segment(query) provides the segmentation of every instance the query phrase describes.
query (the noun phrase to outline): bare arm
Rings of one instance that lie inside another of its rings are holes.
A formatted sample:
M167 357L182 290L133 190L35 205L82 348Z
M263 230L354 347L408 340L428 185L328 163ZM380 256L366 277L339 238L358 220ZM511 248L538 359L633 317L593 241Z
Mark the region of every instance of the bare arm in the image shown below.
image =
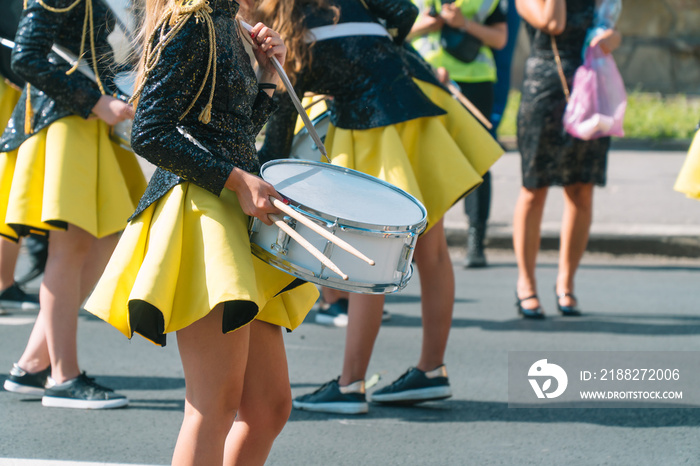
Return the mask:
M439 16L431 16L428 11L425 11L420 13L418 18L412 27L410 32L407 37L408 41L432 32L439 31L442 27L445 21Z
M613 51L618 48L621 43L621 34L617 31L613 29L607 29L593 38L590 44L591 47L594 47L599 44L601 49L605 54L609 54Z
M507 26L506 22L490 24L483 24L466 18L455 4L444 4L441 9L440 16L449 26L465 31L479 39L488 47L499 50L506 46L507 39Z
M562 33L566 26L566 0L516 0L516 7L518 12L522 18L535 28L552 35L558 35Z

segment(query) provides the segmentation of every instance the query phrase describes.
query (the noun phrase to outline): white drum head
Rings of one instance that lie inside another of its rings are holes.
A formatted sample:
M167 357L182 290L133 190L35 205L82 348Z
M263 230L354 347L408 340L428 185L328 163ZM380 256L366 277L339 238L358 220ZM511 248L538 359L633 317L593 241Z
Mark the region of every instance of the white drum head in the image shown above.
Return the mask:
M379 225L389 230L415 226L424 223L426 219L426 210L413 196L388 183L357 171L324 163L299 160L276 160L264 164L261 170L261 177L273 185L282 195L288 198L305 210L312 210L318 215L327 219L340 218L347 224L353 224L360 226Z

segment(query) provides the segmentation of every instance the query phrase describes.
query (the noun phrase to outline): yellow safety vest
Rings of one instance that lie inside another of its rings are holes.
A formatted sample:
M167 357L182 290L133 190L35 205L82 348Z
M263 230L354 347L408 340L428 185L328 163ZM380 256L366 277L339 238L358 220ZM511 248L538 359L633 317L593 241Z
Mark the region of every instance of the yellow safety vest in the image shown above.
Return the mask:
M440 45L440 32L438 31L412 40L412 45L434 68L443 67L448 71L451 79L458 82L496 82L496 67L491 49L487 46L482 46L476 59L468 64L461 61L444 51ZM466 18L484 24L485 21L499 5L499 0L455 0L455 4ZM428 9L433 5L439 14L441 7L440 0L413 0L416 5L423 11Z

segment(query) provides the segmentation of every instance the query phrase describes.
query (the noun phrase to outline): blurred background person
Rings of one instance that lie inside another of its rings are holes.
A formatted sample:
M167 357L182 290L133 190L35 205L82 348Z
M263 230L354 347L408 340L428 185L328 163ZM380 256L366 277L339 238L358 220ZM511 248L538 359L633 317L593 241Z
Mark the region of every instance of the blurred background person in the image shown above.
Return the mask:
M513 224L513 244L518 266L518 276L516 290L516 306L519 314L526 318L540 319L545 316L538 295L535 272L536 260L540 245L540 229L546 197L550 186L562 186L565 200L561 228L558 273L554 290L558 311L566 316L576 316L580 314L574 292L574 277L587 244L592 218L593 186L605 186L610 137L606 137L585 141L572 137L564 130L562 120L567 101L562 79L566 81L566 86L570 88L575 71L583 63L582 54L588 29L592 28L597 0L516 0L517 11L526 22L526 28L531 44L531 52L526 62L522 96L517 119L517 133L518 147L522 157L522 186L515 208ZM611 53L621 42L621 35L613 29L607 29L592 39L590 46L600 46L604 53ZM558 68L555 46L562 65Z
M462 94L473 103L487 119L491 116L494 100L494 84L498 78L492 49L502 49L507 43L506 0L457 0L442 3L438 0L413 0L422 9L408 37L427 62L440 71L439 76L456 82ZM488 171L483 177L484 182L465 198L464 206L469 222L465 267L483 267L487 265L484 250L484 243L491 199L491 177ZM448 50L444 37L447 32L454 34L468 35L470 41L460 43L457 50ZM464 52L458 53L461 48Z

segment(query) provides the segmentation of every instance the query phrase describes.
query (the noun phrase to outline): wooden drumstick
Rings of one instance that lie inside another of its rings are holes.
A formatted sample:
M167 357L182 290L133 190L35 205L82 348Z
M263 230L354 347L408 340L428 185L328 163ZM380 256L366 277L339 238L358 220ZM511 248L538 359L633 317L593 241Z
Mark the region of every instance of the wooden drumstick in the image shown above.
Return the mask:
M451 93L485 126L489 129L492 129L493 126L489 120L480 112L476 106L463 95L458 87L452 83L448 81L447 86Z
M276 214L268 214L269 217L277 227L283 231L298 243L324 265L340 276L344 280L348 280L348 276L341 271L329 258L324 255Z
M273 56L269 59L284 84L288 94L301 118L308 132L308 133L316 144L319 150L329 163L331 162L323 142L315 129L299 99L286 73L276 57ZM252 29L252 26L241 20L240 23L249 33Z
M329 241L333 243L345 251L357 257L372 266L375 266L375 261L369 258L345 241L337 237L332 233L316 224L305 216L277 199L273 197L270 197L272 204L284 213L298 221Z

